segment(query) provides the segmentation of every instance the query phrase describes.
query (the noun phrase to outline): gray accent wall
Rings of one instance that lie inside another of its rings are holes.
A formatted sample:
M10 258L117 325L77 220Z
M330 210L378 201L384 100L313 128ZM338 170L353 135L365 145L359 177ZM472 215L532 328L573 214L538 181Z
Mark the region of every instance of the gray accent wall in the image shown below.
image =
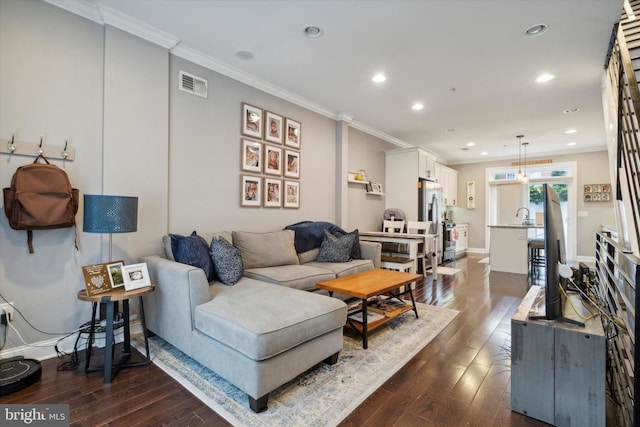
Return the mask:
M223 230L273 231L302 220L336 221L347 218L344 228L371 229L382 216L383 200L366 198L362 192L347 190L345 204L336 204L336 177L346 172L336 168L359 167L384 182L384 152L390 144L349 128L345 150L350 158L337 162L336 121L170 54L170 47L155 44L107 25L102 25L38 0L0 0L0 138L8 140L15 129L19 141L36 142L44 134L44 144L63 145L66 138L76 151L75 161L52 161L68 173L74 186L83 194L119 194L139 197L138 232L113 235L113 259L124 259L126 263L137 262L142 255L162 253L161 236L169 232L184 233ZM83 204L81 199L77 230L80 251L74 250L74 229L34 231L35 254L28 255L25 232L10 229L4 214L0 219L0 293L15 305L31 324L44 331L65 334L90 319L91 304L77 300L77 292L84 288L81 266L108 261L108 235L82 233ZM240 208L240 109L243 101L302 122L301 165L301 209ZM210 94L206 100L178 90L178 74L180 69L208 80ZM36 351L30 357L49 357L54 355L53 345L41 350L26 349L11 329L0 357ZM34 161L33 157L0 155L0 186L7 187L18 166ZM14 324L28 342L41 342L57 338L34 330L17 314ZM71 337L61 348L74 345Z

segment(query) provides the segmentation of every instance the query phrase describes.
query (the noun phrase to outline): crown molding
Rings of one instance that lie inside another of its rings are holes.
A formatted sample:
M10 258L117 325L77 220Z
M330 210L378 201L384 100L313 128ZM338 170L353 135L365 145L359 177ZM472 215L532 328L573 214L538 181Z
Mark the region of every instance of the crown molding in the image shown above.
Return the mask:
M103 26L104 22L97 5L84 0L42 0L45 2L95 22Z
M229 65L205 54L182 44L178 44L170 52L176 56L185 59L226 76L260 90L317 113L323 116L336 120L336 112L322 106L307 99L294 94L282 88Z
M385 141L403 148L413 148L414 146L406 142L385 133L377 129L371 127L363 123L357 121L353 121L349 123L350 127L354 128L373 136L381 139Z
M96 5L85 0L42 0L48 3L95 22L101 25L109 25L136 36L167 49L171 49L179 43L181 39L119 12L107 6L101 5Z
M229 65L183 44L179 38L103 5L96 5L85 0L42 0L48 3L95 22L101 25L109 25L165 48L173 55L185 59L269 94L336 121L343 120L351 127L403 148L413 147L412 145L363 123L353 121L353 117L345 113L339 113L288 91L282 88Z
M130 33L150 42L170 50L180 43L180 39L172 35L119 12L109 7L100 5L99 8L105 24L112 26L126 32Z

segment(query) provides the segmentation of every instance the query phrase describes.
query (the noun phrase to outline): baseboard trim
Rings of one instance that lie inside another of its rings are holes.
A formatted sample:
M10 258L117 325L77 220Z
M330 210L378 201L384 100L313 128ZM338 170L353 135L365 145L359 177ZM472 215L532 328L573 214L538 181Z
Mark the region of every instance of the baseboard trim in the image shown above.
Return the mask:
M64 337L64 334L59 337L22 346L3 350L0 350L0 359L6 359L21 356L25 358L40 360L44 360L57 357L55 348L56 344L60 338ZM69 354L73 352L76 339L76 333L62 342L58 347L59 351ZM104 348L104 333L97 333L95 337L94 347ZM142 333L142 327L139 321L131 322L131 335ZM119 331L116 335L116 342L123 342L123 332ZM86 344L86 340L81 339L78 344L78 349L84 349Z

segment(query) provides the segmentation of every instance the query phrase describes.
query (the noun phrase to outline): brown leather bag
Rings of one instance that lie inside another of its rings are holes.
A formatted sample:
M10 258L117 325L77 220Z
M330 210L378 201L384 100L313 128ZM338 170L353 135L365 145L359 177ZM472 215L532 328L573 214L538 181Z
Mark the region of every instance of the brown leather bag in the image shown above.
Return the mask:
M10 188L3 188L5 214L8 218L10 227L17 230L27 230L29 251L33 254L32 230L62 228L75 226L75 216L78 210L79 202L79 189L72 188L68 175L63 170L52 164L43 156L39 155L33 163L19 167L13 175ZM44 160L45 164L37 163L40 159Z

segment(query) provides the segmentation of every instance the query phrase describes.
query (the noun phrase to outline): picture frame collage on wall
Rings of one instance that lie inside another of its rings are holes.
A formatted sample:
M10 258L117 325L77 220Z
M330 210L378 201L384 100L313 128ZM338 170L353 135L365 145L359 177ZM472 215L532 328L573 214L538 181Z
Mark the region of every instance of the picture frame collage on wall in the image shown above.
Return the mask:
M611 201L611 185L607 183L608 184L584 184L584 202L607 202Z
M301 132L302 124L298 121L244 102L242 106L241 169L241 183L240 206L245 207L288 208L300 208L300 196Z

